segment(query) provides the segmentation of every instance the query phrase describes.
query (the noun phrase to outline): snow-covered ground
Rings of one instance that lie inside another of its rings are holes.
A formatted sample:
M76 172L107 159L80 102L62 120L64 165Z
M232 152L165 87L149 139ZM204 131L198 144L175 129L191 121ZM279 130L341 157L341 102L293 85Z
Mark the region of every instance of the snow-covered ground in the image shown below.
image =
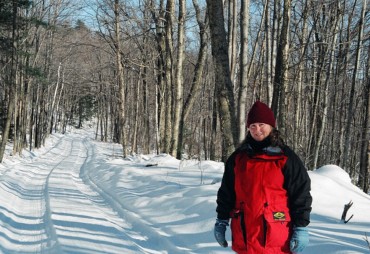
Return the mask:
M25 151L21 157L9 155L9 149L0 168L0 253L117 253L124 254L139 253L188 254L233 253L230 248L225 249L218 246L213 236L213 227L215 220L216 195L223 172L223 163L208 161L179 161L168 155L147 155L135 156L125 159L121 157L121 147L117 144L97 142L92 139L93 134L86 130L74 130L65 135L53 134L43 148L30 152ZM309 173L312 180L313 209L310 229L310 246L302 253L370 253L366 240L366 234L370 242L370 197L351 184L348 174L336 166L326 166ZM346 224L340 222L343 207L350 201L354 202L348 213L347 219L353 214L353 218ZM230 242L229 229L227 238Z

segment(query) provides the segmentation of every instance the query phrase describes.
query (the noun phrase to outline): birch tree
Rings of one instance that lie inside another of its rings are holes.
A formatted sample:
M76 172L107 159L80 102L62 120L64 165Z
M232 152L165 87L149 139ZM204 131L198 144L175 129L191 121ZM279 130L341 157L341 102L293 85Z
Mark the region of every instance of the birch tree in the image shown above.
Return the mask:
M241 40L240 58L240 69L239 67L240 76L237 108L238 108L237 114L238 126L238 142L240 142L245 138L246 134L246 116L247 110L246 112L247 104L247 85L249 76L248 75L248 67L247 69L248 61L248 38L249 18L250 20L249 11L249 0L242 0L241 3L240 24L241 30L240 36Z
M119 110L120 108L119 117L121 142L123 150L123 156L126 157L127 155L127 148L125 130L125 90L124 77L121 55L121 47L120 43L121 39L120 32L120 4L119 0L114 0L114 33L115 37L113 42L115 50L116 58L117 78L118 90Z
M183 88L183 65L185 54L184 56L185 46L185 31L186 9L186 0L179 0L178 32L178 40L177 57L177 61L175 77L176 78L175 83L175 91L174 112L174 116L171 147L171 152L172 156L177 157L177 149L178 149L181 115L183 104L184 99L183 98L184 89Z
M237 33L238 25L237 19L238 17L238 0L228 0L228 37L228 52L229 60L230 76L232 84L235 84L236 73L237 69L237 56L238 52L237 48L238 44L238 31ZM241 5L243 5L245 1L241 1Z

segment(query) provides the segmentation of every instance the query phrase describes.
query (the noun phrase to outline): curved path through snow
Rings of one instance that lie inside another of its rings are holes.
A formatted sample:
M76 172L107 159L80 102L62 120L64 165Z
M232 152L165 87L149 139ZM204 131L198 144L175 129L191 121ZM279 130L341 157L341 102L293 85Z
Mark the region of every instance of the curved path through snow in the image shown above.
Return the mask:
M94 147L92 141L82 135L67 135L62 137L52 148L33 161L26 163L22 162L6 167L0 176L0 252L5 253L143 253L142 248L133 241L128 233L131 225L127 223L123 217L123 208L106 193L90 180L87 173L89 164L93 163Z

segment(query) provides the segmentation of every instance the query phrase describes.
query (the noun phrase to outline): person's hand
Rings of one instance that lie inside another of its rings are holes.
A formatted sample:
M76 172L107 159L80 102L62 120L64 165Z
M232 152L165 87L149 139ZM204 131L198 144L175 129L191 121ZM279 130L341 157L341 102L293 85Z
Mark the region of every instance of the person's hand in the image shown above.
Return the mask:
M228 244L225 237L226 227L229 226L228 220L226 220L216 219L216 221L214 229L214 234L215 238L220 245L220 246L225 247L229 246L228 245Z
M293 253L297 253L302 252L309 242L309 236L308 231L306 227L297 227L293 228L293 233L290 242L290 249Z

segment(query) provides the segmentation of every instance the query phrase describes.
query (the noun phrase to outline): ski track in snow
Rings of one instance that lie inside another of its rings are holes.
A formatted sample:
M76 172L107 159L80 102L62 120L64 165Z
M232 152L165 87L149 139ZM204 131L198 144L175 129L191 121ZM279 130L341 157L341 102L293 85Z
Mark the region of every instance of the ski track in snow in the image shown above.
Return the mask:
M0 239L0 252L5 253L141 253L168 253L166 252L155 252L137 244L137 237L145 240L156 241L171 253L171 249L175 247L169 242L159 238L158 234L143 222L137 222L138 225L130 225L125 218L130 217L136 217L135 213L128 210L126 205L120 203L89 177L89 169L94 163L95 152L92 140L76 135L66 135L51 149L36 159L37 163L18 163L6 169L0 177ZM133 226L146 227L151 236L146 236L132 230ZM14 211L14 206L21 209Z
M188 160L180 161L166 154L129 156L125 159L121 157L122 147L118 144L98 142L89 137L95 136L91 130L75 130L64 135L54 134L48 145L23 157L8 157L5 163L0 164L0 254L27 254L31 253L56 254L64 253L83 254L134 254L219 254L234 253L230 248L221 248L215 241L212 233L215 217L215 199L223 171L223 164L218 162ZM309 172L312 183L313 207L310 226L310 245L301 253L329 253L342 254L368 253L369 249L365 241L365 236L369 236L369 197L351 183L348 174L336 166L331 165ZM352 199L354 204L347 216L354 214L353 218L348 224L340 223L340 216L344 205ZM230 244L230 229L228 229L226 238ZM150 164L154 167L145 167Z

